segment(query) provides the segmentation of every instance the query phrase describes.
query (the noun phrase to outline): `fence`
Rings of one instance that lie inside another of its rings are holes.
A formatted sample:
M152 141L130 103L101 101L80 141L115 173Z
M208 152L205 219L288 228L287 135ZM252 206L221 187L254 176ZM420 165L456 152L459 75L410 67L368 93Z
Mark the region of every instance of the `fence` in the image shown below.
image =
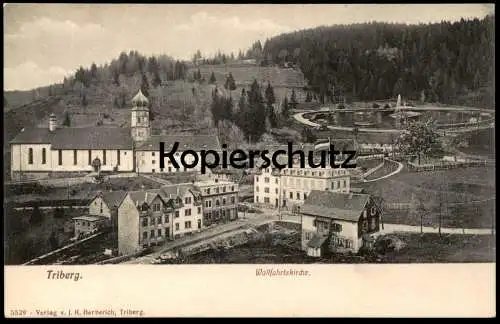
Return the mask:
M475 167L481 167L494 166L496 161L480 160L473 160L475 161L455 162L438 162L430 164L423 165L419 165L408 162L407 165L409 170L413 172L420 172L431 171L446 170L458 168Z

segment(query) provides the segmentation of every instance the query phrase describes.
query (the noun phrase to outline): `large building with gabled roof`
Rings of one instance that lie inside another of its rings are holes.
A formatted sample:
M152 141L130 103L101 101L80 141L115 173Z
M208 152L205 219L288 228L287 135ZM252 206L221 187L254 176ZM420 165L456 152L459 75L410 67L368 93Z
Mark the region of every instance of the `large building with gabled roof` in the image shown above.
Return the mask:
M165 142L167 152L175 142L179 142L179 147L176 159L180 158L183 150L192 150L199 153L202 149L220 151L220 145L217 136L203 135L153 135L149 115L149 101L143 93L139 90L132 100L131 119L131 126L127 128L106 126L84 127L58 127L56 114L51 114L48 127L40 127L22 130L10 143L11 149L11 180L20 180L38 178L48 178L53 172L64 173L106 171L150 173L169 173L187 171L199 171L199 167L194 169L185 168L179 163L179 168L175 168L168 158L165 159L165 168L160 168L159 155L159 142Z

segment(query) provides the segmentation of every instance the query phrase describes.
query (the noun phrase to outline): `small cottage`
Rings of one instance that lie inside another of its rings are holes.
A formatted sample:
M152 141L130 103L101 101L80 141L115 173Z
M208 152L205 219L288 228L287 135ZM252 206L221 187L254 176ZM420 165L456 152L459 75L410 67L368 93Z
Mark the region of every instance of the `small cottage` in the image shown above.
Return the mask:
M309 256L320 257L328 252L339 253L351 252L356 253L362 246L371 242L371 235L379 231L380 223L380 209L375 199L368 194L343 193L339 192L313 190L304 203L300 210L302 221L302 248Z

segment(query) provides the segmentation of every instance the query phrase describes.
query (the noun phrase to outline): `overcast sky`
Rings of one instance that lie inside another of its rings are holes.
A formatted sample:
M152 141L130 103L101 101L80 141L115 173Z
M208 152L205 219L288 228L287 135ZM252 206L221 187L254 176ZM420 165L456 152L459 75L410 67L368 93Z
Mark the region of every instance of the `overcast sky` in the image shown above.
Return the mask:
M324 25L343 24L372 21L401 22L407 23L434 22L476 17L481 18L494 10L493 5L476 4L414 5L377 5L373 4L347 5L322 4L318 5L224 5L220 4L194 5L109 4L105 5L75 4L6 4L4 10L4 90L23 90L58 82L81 65L87 67L93 62L99 65L117 57L121 51L134 49L144 54L168 54L179 59L189 59L198 48L206 55L220 50L227 53L247 48L259 38L263 43L266 38L285 32Z

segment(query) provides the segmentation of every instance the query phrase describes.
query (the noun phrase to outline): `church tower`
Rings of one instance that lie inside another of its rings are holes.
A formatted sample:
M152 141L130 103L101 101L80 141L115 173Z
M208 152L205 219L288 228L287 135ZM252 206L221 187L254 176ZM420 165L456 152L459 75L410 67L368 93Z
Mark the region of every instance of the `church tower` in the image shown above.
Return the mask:
M144 141L149 138L151 134L151 130L149 116L149 103L148 99L144 95L140 89L132 100L131 121L131 135L134 141Z

